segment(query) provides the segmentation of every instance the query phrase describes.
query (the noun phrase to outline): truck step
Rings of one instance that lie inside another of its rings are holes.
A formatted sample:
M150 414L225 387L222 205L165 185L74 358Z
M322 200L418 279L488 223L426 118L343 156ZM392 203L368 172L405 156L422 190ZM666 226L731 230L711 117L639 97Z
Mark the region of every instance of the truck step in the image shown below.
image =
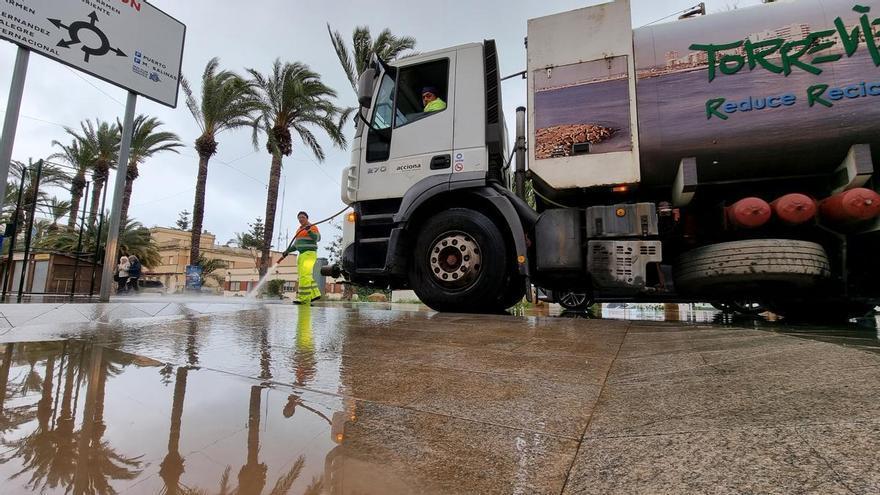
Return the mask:
M390 213L388 214L367 214L361 215L359 220L362 225L378 225L393 224L394 213Z
M390 238L388 237L380 237L376 238L363 238L358 241L359 244L375 244L388 243Z

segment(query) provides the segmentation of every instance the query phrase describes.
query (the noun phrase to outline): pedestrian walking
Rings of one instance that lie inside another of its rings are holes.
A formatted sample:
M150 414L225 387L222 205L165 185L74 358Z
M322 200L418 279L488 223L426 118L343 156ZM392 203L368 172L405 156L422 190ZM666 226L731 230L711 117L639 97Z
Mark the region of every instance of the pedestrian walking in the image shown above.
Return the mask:
M129 270L129 286L135 293L139 293L139 279L142 273L142 266L139 260L136 255L129 255L129 262L130 265Z
M117 293L120 294L126 292L128 284L130 264L128 256L121 256L117 267L118 279L118 284Z
M293 251L297 251L298 291L297 289L298 300L294 303L301 304L309 304L313 301L320 299L321 293L313 277L313 271L317 258L317 247L321 237L317 227L309 223L309 218L306 212L302 211L296 216L300 224L294 239L294 243L285 251L284 256Z

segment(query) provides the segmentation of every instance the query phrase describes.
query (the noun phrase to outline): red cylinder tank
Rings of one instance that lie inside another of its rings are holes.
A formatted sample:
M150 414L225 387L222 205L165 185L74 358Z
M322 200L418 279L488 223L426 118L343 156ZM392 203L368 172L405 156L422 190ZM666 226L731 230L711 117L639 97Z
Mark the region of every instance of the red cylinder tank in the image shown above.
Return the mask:
M820 206L820 212L823 220L833 223L850 223L868 220L880 216L880 194L872 190L864 188L855 188L834 195L821 201Z
M798 193L791 193L783 196L777 199L770 204L774 214L783 222L790 225L797 225L805 223L814 218L817 213L818 209L816 202L811 197Z
M738 201L732 205L726 208L726 216L729 222L737 227L744 228L757 228L767 223L771 217L771 206L765 201L756 197L749 197Z

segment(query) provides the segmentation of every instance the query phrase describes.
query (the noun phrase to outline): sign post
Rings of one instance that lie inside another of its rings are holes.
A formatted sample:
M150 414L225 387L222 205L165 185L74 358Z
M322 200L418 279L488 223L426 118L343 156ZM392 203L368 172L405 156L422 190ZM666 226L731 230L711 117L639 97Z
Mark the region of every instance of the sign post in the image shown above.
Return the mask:
M5 188L30 50L127 90L128 94L104 263L100 295L101 301L109 301L121 220L121 203L126 179L136 102L139 95L173 108L177 105L186 26L145 1L139 0L66 1L52 0L29 0L25 1L0 1L0 37L19 45L0 151L0 199Z
M116 254L118 247L118 240L121 223L121 202L126 182L132 135L135 110L138 95L130 91L128 94L122 131L122 136L118 160L113 200L111 211L107 243L106 241L100 292L100 301L108 303L111 290L111 286L113 279L113 274L116 268Z
M7 181L13 149L27 69L29 58L29 51L19 45L17 52L4 123L0 145L0 198L5 198Z

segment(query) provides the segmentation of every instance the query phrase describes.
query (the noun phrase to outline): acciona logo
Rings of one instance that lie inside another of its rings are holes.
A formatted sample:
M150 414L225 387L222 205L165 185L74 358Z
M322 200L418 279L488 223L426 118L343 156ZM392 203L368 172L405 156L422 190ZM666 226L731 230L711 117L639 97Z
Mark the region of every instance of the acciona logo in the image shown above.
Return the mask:
M399 165L395 168L395 172L408 172L417 170L421 169L421 163L413 163L411 164L407 164Z

